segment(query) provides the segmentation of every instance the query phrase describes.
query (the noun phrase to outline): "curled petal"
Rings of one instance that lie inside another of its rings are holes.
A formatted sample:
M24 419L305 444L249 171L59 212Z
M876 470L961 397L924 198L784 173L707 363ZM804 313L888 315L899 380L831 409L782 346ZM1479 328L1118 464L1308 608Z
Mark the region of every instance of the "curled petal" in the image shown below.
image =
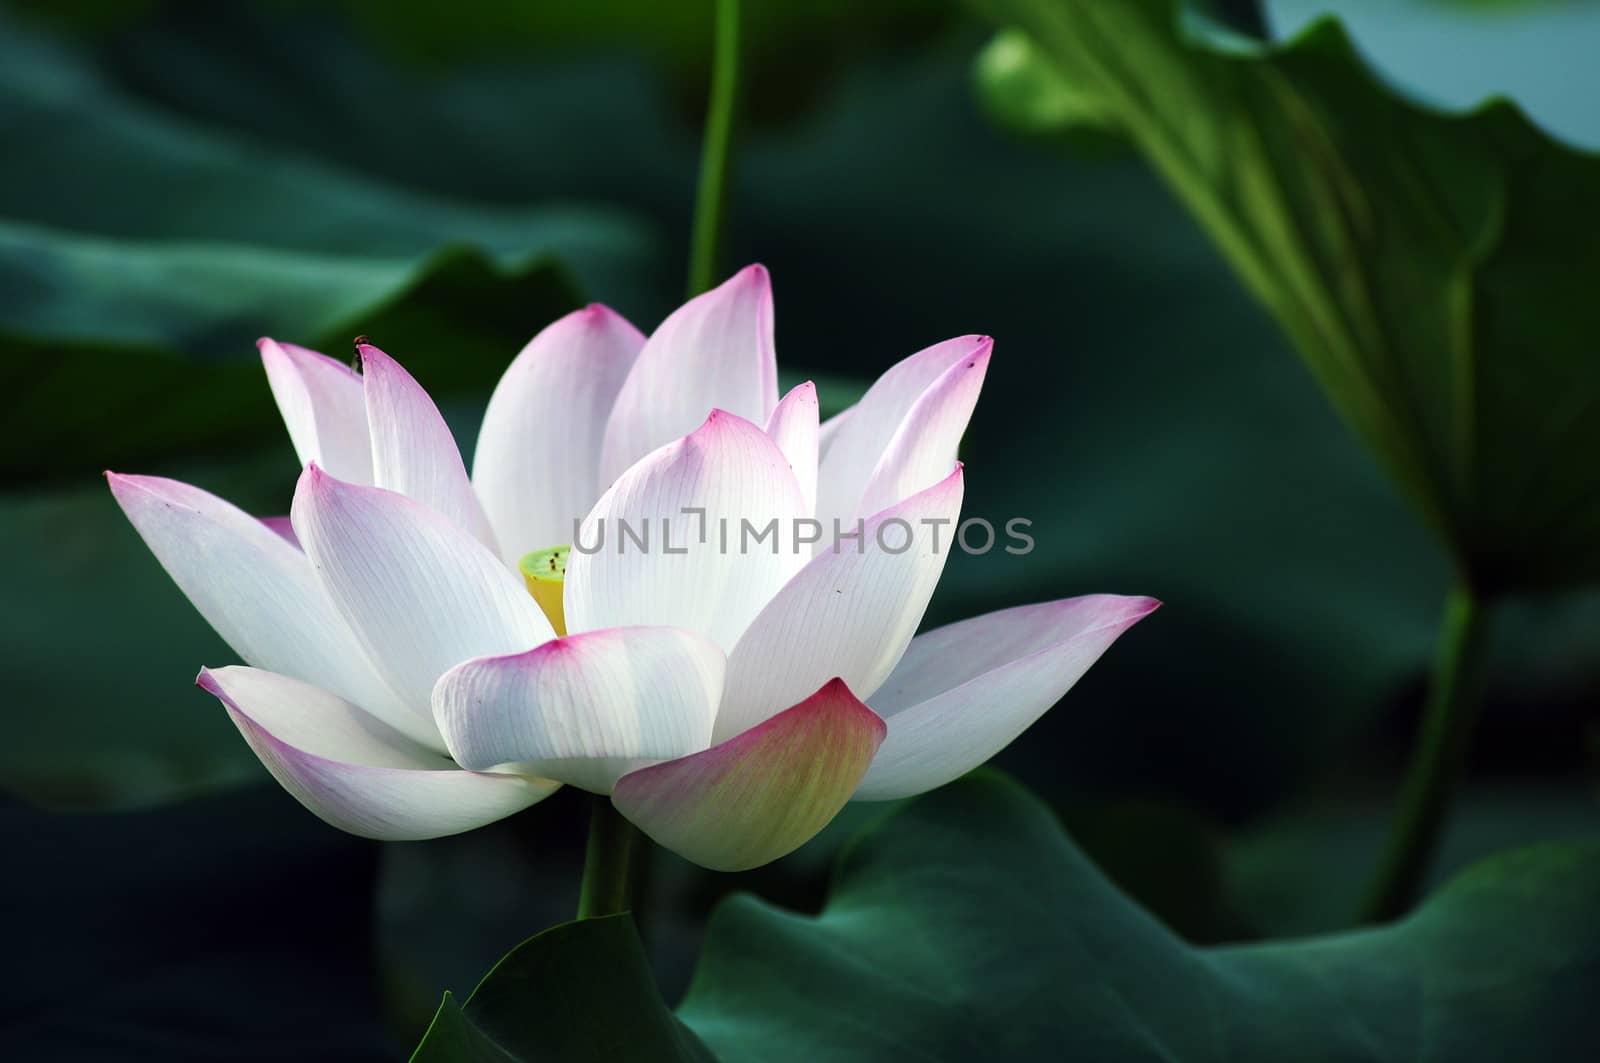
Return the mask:
M555 636L551 626L521 581L489 548L432 508L389 490L345 484L312 465L301 476L292 508L293 525L326 590L382 675L408 706L432 720L431 695L437 677L456 664L471 657L521 652Z
M617 313L596 303L561 318L534 337L506 370L488 404L474 457L473 480L507 561L512 564L531 551L571 541L576 527L602 492L599 467L605 427L618 392L646 338Z
M306 808L333 826L361 836L385 840L416 840L458 833L499 819L545 798L560 785L554 781L507 774L480 774L457 769L448 759L411 742L348 703L316 687L269 672L249 668L233 667L202 671L197 684L220 699L237 727L275 779Z
M968 357L959 359L935 380L914 403L878 460L856 512L873 514L905 499L944 478L957 459L959 444L975 407L991 356L992 342L982 337Z
M831 821L861 778L885 734L883 721L835 678L799 704L710 749L622 776L611 795L616 809L658 843L701 866L720 871L739 871L759 866L797 849Z
M362 359L365 401L372 442L373 484L415 499L449 519L493 549L497 545L466 472L456 442L434 403L417 381L394 360L375 347L364 344L357 348Z
M778 401L771 284L766 268L753 264L713 290L691 299L662 322L646 342L619 393L607 424L601 460L601 482L610 485L629 466L655 449L693 431L713 408L724 410L764 426Z
M893 673L871 700L888 725L888 735L854 798L863 800L885 800L913 795L954 780L998 753L1061 698L1121 634L1160 605L1152 598L1096 595L1012 608L943 627L915 638Z
M976 375L979 384L992 342L988 337L972 335L947 340L908 357L885 372L855 406L831 419L824 427L823 455L820 463L816 514L827 527L835 519L846 523L901 500L895 497L878 505L867 504L867 491L897 436L904 438L889 471L884 473L875 493L884 498L892 491L891 481L913 482L912 477L893 470L907 464L933 474L922 486L945 474L956 455L947 442L952 427L957 441L971 411L969 404L961 413L967 386L947 382L945 401L922 405L922 420L939 428L937 435L921 448L914 429L901 432L925 395L954 370L957 377L973 375L959 370L965 362L983 359ZM941 470L932 460L941 454L944 464Z
M868 697L887 678L914 635L951 551L963 493L963 475L959 466L941 482L866 521L860 537L843 538L817 555L763 607L730 654L728 673L714 737L720 740L753 726L796 701L831 676L841 676L851 689Z
M704 749L708 745L726 663L722 652L705 637L683 629L638 627L601 630L557 639L521 654L467 661L443 674L434 690L434 714L450 751L461 766L478 770L512 762L528 773L557 779L599 793L609 793L617 777L640 767Z
M362 379L344 363L305 348L264 338L257 342L270 387L302 466L315 462L343 480L361 484L373 483L371 447Z

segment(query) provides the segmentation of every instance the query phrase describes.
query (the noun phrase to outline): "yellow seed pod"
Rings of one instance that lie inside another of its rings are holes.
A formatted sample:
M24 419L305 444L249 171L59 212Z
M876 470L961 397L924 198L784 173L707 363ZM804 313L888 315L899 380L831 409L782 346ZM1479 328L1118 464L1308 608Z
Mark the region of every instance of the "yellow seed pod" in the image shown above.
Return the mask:
M564 580L570 545L559 545L530 553L521 558L518 565L530 593L546 615L558 636L566 636L563 600Z

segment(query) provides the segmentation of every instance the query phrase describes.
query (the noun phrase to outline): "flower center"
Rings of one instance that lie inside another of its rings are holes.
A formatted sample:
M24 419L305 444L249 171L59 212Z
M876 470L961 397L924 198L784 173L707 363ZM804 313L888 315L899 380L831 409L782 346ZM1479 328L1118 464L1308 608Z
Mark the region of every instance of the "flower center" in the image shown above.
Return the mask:
M530 553L521 558L518 565L530 593L545 614L558 637L566 635L563 601L564 579L570 545L559 545Z

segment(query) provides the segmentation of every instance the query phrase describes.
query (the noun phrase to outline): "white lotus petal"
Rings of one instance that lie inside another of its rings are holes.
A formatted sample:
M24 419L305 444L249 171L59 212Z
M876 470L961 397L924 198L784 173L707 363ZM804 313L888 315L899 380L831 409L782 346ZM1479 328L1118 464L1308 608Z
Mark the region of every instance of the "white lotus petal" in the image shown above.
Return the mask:
M291 513L296 532L329 594L385 679L415 711L431 716L431 694L436 679L452 666L472 657L521 652L555 636L550 624L526 590L520 576L508 569L490 549L433 509L403 495L382 489L345 484L312 464L300 478Z
M758 724L807 696L830 678L838 677L867 699L889 675L916 631L952 547L963 493L962 473L959 466L945 480L866 521L861 539L843 538L817 555L763 608L730 654L728 673L713 740L720 741Z
M394 360L375 347L363 344L357 348L362 358L366 410L371 433L373 461L373 485L403 494L433 509L494 549L496 541L466 472L456 442L438 410L423 388Z
M746 420L718 410L695 432L654 452L627 471L600 500L581 528L567 564L564 603L569 632L641 625L684 627L707 635L726 652L751 620L803 561L793 544L797 518L803 515L804 501L783 453L766 433ZM625 528L646 537L644 549L627 536ZM746 528L770 533L758 542Z
M277 781L304 806L332 826L357 835L384 840L417 840L458 833L497 820L539 801L559 787L556 781L509 774L479 774L458 769L446 758L414 744L373 720L359 709L318 688L274 673L250 668L232 667L202 671L197 684L220 699L237 727Z
M794 388L779 402L767 424L767 431L785 455L800 487L807 515L811 514L815 508L818 460L819 410L815 384L808 381Z
M776 358L773 340L773 311L770 279L764 267L753 264L723 284L689 301L668 317L647 340L618 395L607 426L601 461L601 484L609 485L635 462L659 447L692 432L712 409L721 409L763 426L778 402Z
M979 396L993 345L982 341L969 356L954 363L926 389L909 410L878 461L857 508L857 513L874 513L895 504L944 478L957 459L958 447Z
M169 479L108 473L107 478L116 500L169 575L218 634L249 664L313 683L355 703L417 740L443 748L430 717L411 711L377 673L364 650L322 588L306 555L262 522L199 488Z
M343 363L305 348L264 338L257 342L269 385L302 466L315 462L336 476L352 483L372 484L371 446L361 377Z
M1003 749L1063 696L1121 634L1160 605L1150 598L1097 595L1012 608L953 624L917 637L883 687L870 699L873 708L887 720L888 734L854 798L861 800L887 800L920 793L961 776Z
M853 407L827 422L820 464L816 516L830 530L835 519L848 528L856 518L878 511L864 504L867 489L888 449L923 395L954 367L988 348L992 341L982 336L964 336L939 343L901 361L882 375Z
M434 689L434 712L452 755L465 768L482 769L510 763L531 774L555 778L598 793L609 793L617 778L641 767L707 748L726 666L723 652L702 635L678 628L608 628L558 639L521 654L469 660L445 673Z
M595 304L565 316L536 335L506 370L488 404L474 457L473 481L507 562L513 565L528 552L571 541L575 528L601 494L599 465L606 423L620 387L646 339L614 310Z

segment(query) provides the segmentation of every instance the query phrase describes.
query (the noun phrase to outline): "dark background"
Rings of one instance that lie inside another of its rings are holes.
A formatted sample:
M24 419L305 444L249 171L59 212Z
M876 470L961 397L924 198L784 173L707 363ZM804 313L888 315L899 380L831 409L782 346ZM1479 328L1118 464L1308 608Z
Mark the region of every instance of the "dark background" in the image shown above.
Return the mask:
M212 699L188 686L198 667L232 660L148 555L98 479L100 469L179 475L262 513L285 512L297 469L253 358L257 334L310 343L367 331L439 394L467 452L487 390L524 340L580 299L607 301L647 330L681 299L704 91L709 4L506 5L490 3L150 3L0 6L0 340L10 424L0 530L8 572L0 607L8 704L0 771L9 870L0 897L11 941L0 1008L0 1054L13 1058L243 1057L390 1058L412 1043L446 987L464 993L512 943L572 913L581 858L583 796L565 792L509 822L439 843L376 846L327 829L271 784ZM1034 555L951 559L929 625L1012 604L1090 592L1151 593L1166 602L998 762L1056 805L1079 844L1159 917L1198 942L1332 929L1349 923L1409 747L1447 574L1442 552L1327 405L1281 336L1138 157L1110 137L1033 140L996 129L973 92L972 61L991 31L954 6L751 3L745 117L727 268L762 260L773 272L785 381L814 376L833 409L897 359L951 334L990 332L997 354L966 441L967 515L1033 519ZM1504 845L1593 830L1600 605L1591 594L1510 602L1498 615L1488 710L1437 875ZM815 909L836 846L876 810L858 805L796 855L749 876L712 876L658 852L641 921L669 1000L685 985L708 906L736 887Z

